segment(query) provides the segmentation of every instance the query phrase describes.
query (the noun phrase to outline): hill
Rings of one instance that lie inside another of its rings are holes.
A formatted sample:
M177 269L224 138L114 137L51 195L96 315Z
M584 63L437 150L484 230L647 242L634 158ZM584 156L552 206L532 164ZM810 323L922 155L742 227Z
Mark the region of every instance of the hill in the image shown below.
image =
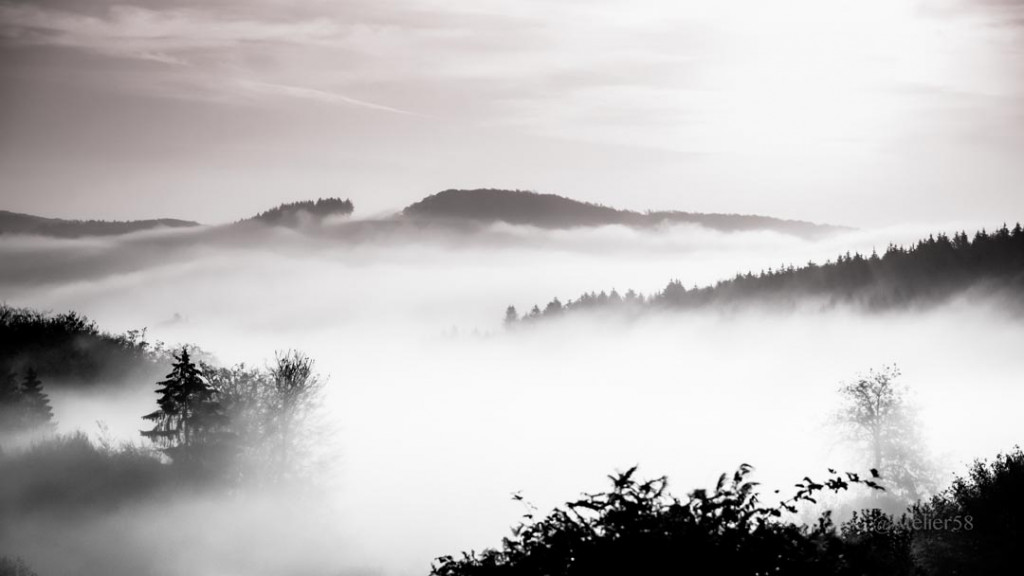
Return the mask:
M201 226L198 222L175 219L156 219L125 221L79 220L49 218L0 210L0 234L19 234L66 238L75 238L93 236L112 236L159 228L183 228ZM322 199L281 204L242 221L243 222L258 222L278 226L296 226L312 220L319 220L329 216L349 216L354 209L352 201L336 198Z
M618 209L559 196L525 191L492 189L458 190L450 189L431 195L405 208L397 218L364 222L356 232L389 231L401 221L458 226L501 222L555 229L620 225L638 228L651 228L666 224L694 224L724 232L766 230L808 238L821 237L845 229L842 227L753 215L660 211L640 212ZM117 235L162 227L175 228L200 226L197 222L173 219L125 221L73 220L48 218L0 210L0 234L27 234L66 238ZM294 228L335 216L350 216L354 211L352 200L337 198L322 199L285 203L239 221L235 224L257 223Z
M36 235L66 238L73 238L89 236L110 236L160 228L177 228L198 226L198 222L174 219L156 219L125 221L77 220L50 218L0 210L0 234L19 234Z
M719 231L770 230L805 237L819 237L844 229L841 227L752 215L701 213L674 211L657 211L643 213L579 201L552 194L541 194L527 191L490 189L460 190L450 189L427 197L405 208L401 214L406 217L447 221L474 221L484 223L501 222L545 228L568 228L610 225L623 225L633 227L652 227L664 224L696 224Z
M1019 224L1011 230L1005 226L993 233L977 232L971 240L963 231L951 237L939 233L908 248L890 245L884 255L845 254L822 265L810 263L802 267L785 266L754 274L749 272L711 286L687 288L678 280L673 280L660 292L646 297L631 290L622 295L615 291L585 294L564 304L555 298L543 310L537 305L521 319L526 321L557 316L567 312L583 310L648 309L693 309L702 307L753 303L792 304L800 300L816 300L831 304L852 304L875 310L938 303L972 288L981 287L1017 298L1024 294L1024 231ZM513 307L509 307L505 321L512 324L519 319Z

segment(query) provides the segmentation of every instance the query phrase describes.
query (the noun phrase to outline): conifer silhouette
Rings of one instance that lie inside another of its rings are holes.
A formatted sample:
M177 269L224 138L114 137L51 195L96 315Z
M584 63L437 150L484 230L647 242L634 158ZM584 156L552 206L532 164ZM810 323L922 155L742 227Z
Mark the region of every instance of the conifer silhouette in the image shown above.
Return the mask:
M40 426L51 426L53 422L53 412L48 395L44 392L42 383L34 369L29 368L26 372L21 385L21 403L23 418L23 425L28 428L34 428Z
M173 460L195 460L220 440L218 432L227 421L215 397L216 391L208 382L202 371L190 358L187 348L183 348L179 355L175 355L171 373L162 381L158 383L158 410L142 417L154 423L153 429L140 432L143 436L153 441Z

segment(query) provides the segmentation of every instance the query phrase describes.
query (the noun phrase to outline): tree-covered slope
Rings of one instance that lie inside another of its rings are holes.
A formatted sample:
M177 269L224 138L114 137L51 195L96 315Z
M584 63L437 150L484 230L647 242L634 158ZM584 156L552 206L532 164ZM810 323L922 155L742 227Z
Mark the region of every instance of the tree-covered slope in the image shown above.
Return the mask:
M108 236L125 234L158 228L178 228L199 226L198 222L174 219L158 219L123 221L77 220L50 218L0 210L0 234L19 234L71 238L90 236Z
M258 214L248 220L261 222L267 224L286 226L293 226L301 223L302 218L322 219L331 216L347 216L353 214L354 206L350 200L337 198L322 198L315 201L311 200L280 204L276 207Z
M822 265L810 263L802 267L786 266L754 274L749 272L711 286L687 288L681 280L673 280L660 292L646 296L631 290L622 295L616 291L585 294L564 304L556 298L543 308L536 306L522 318L531 320L579 310L648 309L690 309L709 306L752 303L787 304L813 299L833 304L841 303L861 305L871 309L881 309L937 303L974 287L982 287L1016 297L1024 296L1024 232L1019 224L1011 230L1005 226L991 234L981 230L971 238L962 232L949 236L940 234L921 241L909 248L890 245L883 255L845 254ZM506 314L506 322L513 323L519 317L511 306Z
M0 304L0 374L22 374L29 370L34 371L48 385L100 386L116 384L131 376L148 376L164 373L171 355L160 345L146 342L142 331L132 331L126 334L116 335L101 331L97 325L86 317L74 312L52 314Z
M762 216L729 214L710 214L675 211L635 212L575 200L556 195L516 190L477 189L473 190L446 190L430 196L405 208L402 215L413 218L481 222L485 223L498 222L547 228L566 228L617 225L636 227L650 227L668 223L690 223L721 231L768 230L808 237L822 236L842 228L792 220L786 220Z

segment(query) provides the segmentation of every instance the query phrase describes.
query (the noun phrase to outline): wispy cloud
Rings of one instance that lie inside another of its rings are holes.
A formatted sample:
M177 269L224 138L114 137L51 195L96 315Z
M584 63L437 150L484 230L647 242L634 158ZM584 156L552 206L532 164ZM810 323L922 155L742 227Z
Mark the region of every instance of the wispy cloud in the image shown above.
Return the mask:
M329 104L359 107L374 110L406 115L421 116L417 113L389 106L354 98L334 92L304 87L253 81L240 81L235 84L245 91L261 95L277 96L307 100Z
M247 43L267 42L313 44L329 42L338 37L341 28L325 17L294 21L269 21L229 18L206 9L184 8L157 10L132 6L112 6L104 16L89 15L25 4L4 3L0 4L0 36L12 43L24 45L45 45L84 49L107 55L138 58L174 63L184 63L187 52L195 50L232 47Z

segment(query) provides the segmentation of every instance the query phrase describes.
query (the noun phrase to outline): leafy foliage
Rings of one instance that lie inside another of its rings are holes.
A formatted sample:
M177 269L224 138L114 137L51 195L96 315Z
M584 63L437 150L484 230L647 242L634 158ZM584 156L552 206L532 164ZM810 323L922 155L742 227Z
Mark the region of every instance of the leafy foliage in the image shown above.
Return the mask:
M1019 447L1009 453L998 455L992 462L976 461L965 475L956 478L948 489L928 501L912 508L914 516L926 529L922 530L917 541L918 554L929 573L943 576L956 575L984 574L994 576L1015 575L1020 573L1020 546L1024 539L1024 453Z
M665 477L644 481L635 480L635 468L611 477L612 487L609 492L587 495L537 520L530 514L504 539L501 548L438 558L431 573L436 576L489 576L657 573L689 573L710 568L719 573L736 575L787 574L907 576L971 576L979 574L1005 576L1019 574L1019 547L1024 538L1024 453L1018 448L989 462L978 461L944 492L909 507L898 515L875 508L860 510L837 529L826 510L812 526L794 524L786 519L802 502L816 503L818 493L840 492L858 486L882 493L877 470L866 476L829 470L830 476L820 482L805 477L792 497L772 506L763 504L746 464L730 477L723 474L713 491L695 490L684 501L669 495Z
M856 566L865 574L919 574L920 570L913 555L913 545L915 533L906 513L897 519L894 515L877 508L872 508L854 512L851 518L841 526L840 535L845 545L845 553L850 565Z
M148 376L166 368L171 357L161 343L146 342L144 330L134 330L122 335L114 335L101 331L93 321L75 312L54 314L0 304L0 371L23 372L31 367L42 380L53 383L73 383L85 385L101 385L136 377Z
M609 492L587 495L537 521L530 515L503 542L501 549L438 558L431 573L437 576L537 575L544 574L572 575L688 572L697 567L713 567L716 572L727 574L859 574L844 558L845 547L826 513L813 528L782 521L783 514L796 510L796 504L815 501L815 494L822 491L844 491L854 484L879 486L854 474L834 474L819 483L807 477L793 496L773 506L762 503L756 483L749 479L752 468L745 464L731 476L723 474L713 491L695 490L683 501L668 494L666 477L643 481L635 479L636 468L609 477L613 486Z

